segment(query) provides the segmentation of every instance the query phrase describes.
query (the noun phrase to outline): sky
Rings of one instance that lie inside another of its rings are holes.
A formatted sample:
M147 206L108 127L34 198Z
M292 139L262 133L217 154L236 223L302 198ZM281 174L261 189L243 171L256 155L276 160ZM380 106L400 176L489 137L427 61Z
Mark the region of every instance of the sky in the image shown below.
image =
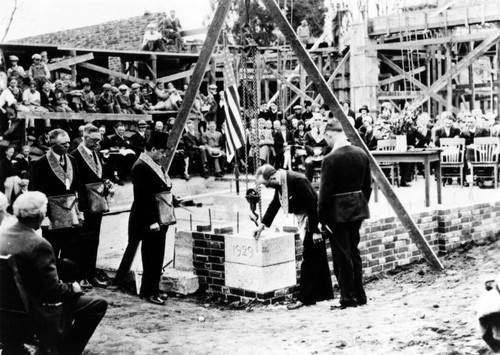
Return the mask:
M17 0L18 7L8 34L5 40L8 41L30 36L93 25L114 20L143 15L146 11L153 12L168 12L173 8L178 16L184 29L193 29L202 27L204 19L212 14L208 0ZM3 37L11 13L14 6L15 0L0 0L0 41Z
M184 29L196 29L204 26L204 21L207 17L212 18L213 13L211 9L209 0L0 0L0 42L3 37L13 8L16 1L18 5L15 16L5 41L47 33L99 24L105 22L143 15L146 11L153 12L168 12L174 8ZM359 11L360 5L368 5L370 15L375 16L375 3L379 4L381 9L392 9L395 4L402 3L410 4L422 2L422 0L324 0L326 5L331 4L342 3L348 6L353 14L354 21L359 21ZM289 7L292 2L301 0L278 0L280 6L286 3ZM424 0L431 2L438 0Z

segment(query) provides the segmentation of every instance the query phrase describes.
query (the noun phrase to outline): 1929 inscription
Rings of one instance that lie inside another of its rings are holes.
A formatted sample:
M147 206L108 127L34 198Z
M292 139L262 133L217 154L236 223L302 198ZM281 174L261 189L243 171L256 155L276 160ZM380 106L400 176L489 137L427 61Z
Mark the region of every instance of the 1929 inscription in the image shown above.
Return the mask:
M254 254L254 249L251 247L253 246L235 244L234 246L233 244L233 255L237 257L245 257L250 259L252 258Z

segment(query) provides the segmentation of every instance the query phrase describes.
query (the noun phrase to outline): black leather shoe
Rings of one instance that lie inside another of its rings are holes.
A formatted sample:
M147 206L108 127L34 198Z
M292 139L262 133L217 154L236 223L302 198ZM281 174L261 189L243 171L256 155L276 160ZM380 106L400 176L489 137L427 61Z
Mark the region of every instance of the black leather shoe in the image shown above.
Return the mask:
M184 180L189 181L191 177L187 174L182 174L181 178Z
M337 305L333 305L329 308L332 310L343 310L349 308L353 308L357 307L357 303L345 303Z
M470 186L468 182L464 182L463 186L465 187L469 187Z
M81 283L79 283L82 290L88 290L93 288L93 287L89 282L88 280L84 279L79 282Z
M168 294L164 292L159 292L157 296L157 298L159 298L165 301L166 300L168 299Z
M297 301L297 302L293 304L289 304L287 307L288 310L294 310L302 307L306 305L305 304L299 301Z
M215 173L215 177L216 177L220 178L224 176L225 175L221 172L217 172L219 173Z
M145 300L150 303L157 305L164 305L164 301L160 298L156 296L148 296L146 297L141 297Z
M109 285L105 282L99 281L96 277L89 279L88 282L94 287L106 288Z

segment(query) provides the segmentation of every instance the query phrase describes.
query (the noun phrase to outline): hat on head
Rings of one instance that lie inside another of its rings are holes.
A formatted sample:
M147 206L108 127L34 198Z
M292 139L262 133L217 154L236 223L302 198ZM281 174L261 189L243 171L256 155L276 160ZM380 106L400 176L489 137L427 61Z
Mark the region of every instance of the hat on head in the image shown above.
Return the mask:
M9 55L9 60L12 61L19 61L19 58L17 56L13 55L11 55L10 57Z
M351 103L349 99L345 99L343 102L343 104L346 104L350 106Z
M42 58L40 54L33 54L32 57L33 60L38 59L40 59L41 61Z
M299 105L295 105L293 108L293 110L301 109L303 108Z
M140 84L136 83L133 83L131 86L132 89L137 89L141 87Z
M27 138L29 141L35 141L36 139L34 136L30 135L28 135Z
M83 78L81 81L82 85L90 85L91 87L91 83L89 78Z
M138 127L147 127L147 124L145 120L142 120L138 121Z
M109 90L111 89L111 85L107 83L106 83L101 87L105 90Z
M161 132L152 132L152 133L148 142L153 144L153 145L157 147L165 148L167 147L168 135L168 134Z
M360 109L359 110L360 114L362 110L366 110L368 114L369 112L369 110L367 105L362 105Z
M121 91L124 90L128 90L128 86L124 84L120 85L118 89Z
M390 110L392 109L392 104L389 102L385 102L381 104L381 105L382 108L386 108Z
M210 84L209 86L209 90L210 89L214 88L217 89L217 85L213 84Z
M115 93L119 93L121 91L119 89L115 87L111 87L111 92L117 94Z

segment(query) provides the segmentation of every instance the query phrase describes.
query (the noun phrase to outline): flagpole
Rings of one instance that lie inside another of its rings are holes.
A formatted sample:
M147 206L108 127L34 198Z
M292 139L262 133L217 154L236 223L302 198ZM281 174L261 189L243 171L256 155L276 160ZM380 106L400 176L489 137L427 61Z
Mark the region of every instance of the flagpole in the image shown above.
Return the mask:
M235 180L236 188L236 193L238 196L240 191L239 180L239 174L240 176L239 167L239 158L238 149L237 151L236 149L233 163L234 169Z

